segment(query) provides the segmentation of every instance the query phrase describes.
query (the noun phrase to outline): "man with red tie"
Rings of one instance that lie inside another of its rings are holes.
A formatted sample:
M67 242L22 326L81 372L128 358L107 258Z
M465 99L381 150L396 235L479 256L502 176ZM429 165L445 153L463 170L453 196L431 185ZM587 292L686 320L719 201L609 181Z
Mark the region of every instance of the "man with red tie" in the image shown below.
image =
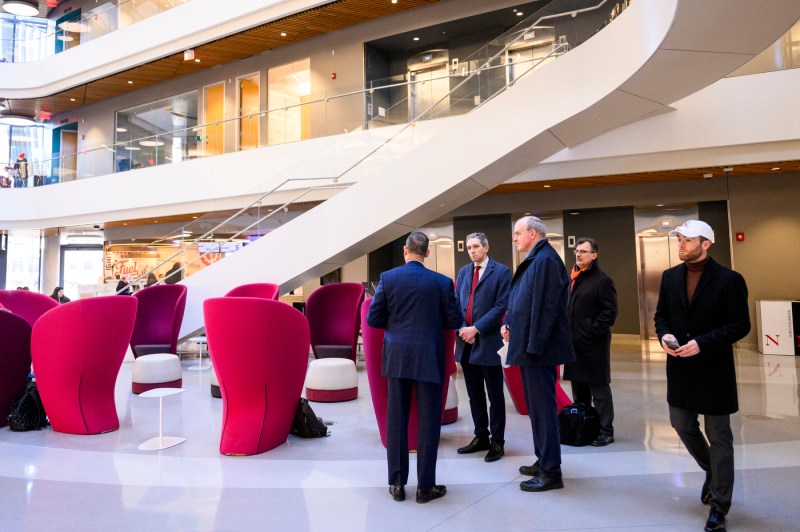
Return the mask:
M474 438L469 444L458 449L458 454L466 454L489 450L484 459L488 463L499 460L504 455L504 433L506 419L502 369L497 351L503 344L500 329L507 305L511 280L511 270L488 256L489 244L485 234L478 232L466 236L466 246L471 262L460 269L456 281L456 294L465 319L459 331L456 346L456 358L461 364L469 399L474 426ZM487 394L490 406L487 414Z

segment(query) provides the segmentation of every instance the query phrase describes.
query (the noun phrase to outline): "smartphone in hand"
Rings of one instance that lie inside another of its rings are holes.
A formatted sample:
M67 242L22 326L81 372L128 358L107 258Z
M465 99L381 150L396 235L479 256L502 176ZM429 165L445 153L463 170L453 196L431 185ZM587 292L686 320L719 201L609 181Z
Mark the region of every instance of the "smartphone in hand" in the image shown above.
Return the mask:
M664 343L673 351L679 348L680 344L676 341L671 339L664 339Z

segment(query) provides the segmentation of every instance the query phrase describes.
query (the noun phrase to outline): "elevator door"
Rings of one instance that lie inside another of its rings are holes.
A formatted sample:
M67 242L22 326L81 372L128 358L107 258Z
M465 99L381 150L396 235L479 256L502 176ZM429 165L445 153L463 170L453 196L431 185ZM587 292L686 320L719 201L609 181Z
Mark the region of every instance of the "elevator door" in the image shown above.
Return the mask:
M646 339L658 338L655 331L654 318L657 304L662 273L667 269L681 263L677 253L676 240L665 235L655 235L653 236L639 236L639 248L641 261L640 268L640 306L644 322L642 330L644 331Z
M443 63L426 69L409 72L409 80L413 83L409 84L409 119L412 120L428 109L442 100L425 118L441 117L448 114L449 102L447 95L450 90L447 63Z

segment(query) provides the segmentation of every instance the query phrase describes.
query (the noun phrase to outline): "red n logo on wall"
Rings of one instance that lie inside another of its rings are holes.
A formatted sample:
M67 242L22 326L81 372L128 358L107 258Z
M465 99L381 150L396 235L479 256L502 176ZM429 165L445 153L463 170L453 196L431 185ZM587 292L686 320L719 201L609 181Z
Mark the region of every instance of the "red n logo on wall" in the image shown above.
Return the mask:
M773 337L769 335L765 334L765 346L770 346L770 340L775 346L779 346L779 339L780 335L776 335Z

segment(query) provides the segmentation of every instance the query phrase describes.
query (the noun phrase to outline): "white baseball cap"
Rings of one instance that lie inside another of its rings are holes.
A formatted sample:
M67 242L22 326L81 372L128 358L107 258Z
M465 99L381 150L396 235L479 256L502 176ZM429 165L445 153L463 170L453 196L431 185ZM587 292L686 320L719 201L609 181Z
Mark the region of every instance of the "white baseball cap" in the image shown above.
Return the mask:
M679 234L689 238L702 237L714 243L714 233L711 227L705 222L697 220L690 220L685 222L681 225L670 231L669 236L675 236Z

